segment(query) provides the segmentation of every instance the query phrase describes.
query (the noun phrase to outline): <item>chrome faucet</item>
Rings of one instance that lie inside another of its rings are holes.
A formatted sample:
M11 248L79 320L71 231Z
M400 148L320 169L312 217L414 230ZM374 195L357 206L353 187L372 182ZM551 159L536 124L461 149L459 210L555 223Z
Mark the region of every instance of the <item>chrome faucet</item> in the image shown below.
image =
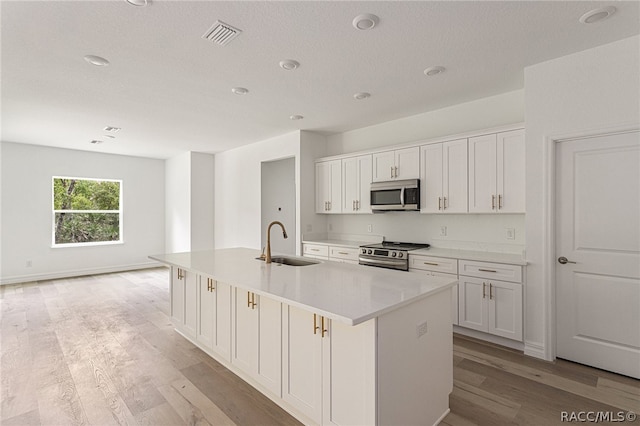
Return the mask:
M283 232L283 236L285 239L289 237L288 236L284 226L281 222L277 221L272 221L268 226L267 231L267 235L266 252L265 263L272 263L270 241L270 231L272 226L276 224L280 226L281 227Z

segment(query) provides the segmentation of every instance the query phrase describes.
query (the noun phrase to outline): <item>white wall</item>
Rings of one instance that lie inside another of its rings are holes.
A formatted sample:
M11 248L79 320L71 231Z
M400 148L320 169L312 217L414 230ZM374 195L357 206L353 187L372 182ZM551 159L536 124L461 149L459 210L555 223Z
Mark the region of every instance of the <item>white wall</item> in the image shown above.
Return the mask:
M296 131L284 135L223 152L215 155L215 217L214 222L215 248L245 247L261 249L261 162L290 157L296 158L296 185L299 189L300 175L299 169L300 145L300 132ZM296 242L296 247L300 246L300 240ZM296 211L300 210L298 205Z
M527 234L526 247L528 264L525 291L525 352L551 359L555 356L554 280L555 262L553 216L554 182L553 178L554 158L553 139L591 131L596 132L609 128L619 128L640 123L640 37L637 36L525 68L526 142L526 228Z
M296 236L297 232L296 215L296 192L295 169L295 157L278 160L261 162L261 246L266 247L266 234L269 224L273 221L279 221L284 225L288 235L287 239L282 238L282 231L277 225L272 229L271 252L294 255L296 254Z
M191 193L190 189L191 181L191 152L186 152L178 156L165 161L165 181L166 195L165 202L166 220L164 225L166 237L165 252L169 253L178 252L189 251L191 246Z
M435 246L475 250L482 250L521 254L524 247L525 236L524 215L438 215L403 212L374 215L325 215L327 228L319 231L328 231L336 233L365 234L370 223L373 234L384 235L385 239L396 241L426 242ZM524 121L524 91L519 90L388 122L327 137L328 152L334 155L451 135L517 123ZM506 240L506 227L515 229L516 240ZM447 226L447 237L440 237L440 226Z
M190 251L206 250L210 250L214 248L214 218L215 214L214 209L214 155L208 154L191 152L191 169L190 173L191 179L191 227L190 231L191 239Z
M1 152L1 238L2 254L0 266L0 280L4 283L11 283L129 269L154 265L146 256L164 252L164 161L158 160L2 142L0 146ZM123 244L101 246L52 248L52 175L78 177L119 179L123 180ZM31 267L26 266L27 261L33 262Z
M522 122L524 121L524 90L518 90L449 107L391 121L334 135L327 136L327 155L336 155L392 145L428 139Z

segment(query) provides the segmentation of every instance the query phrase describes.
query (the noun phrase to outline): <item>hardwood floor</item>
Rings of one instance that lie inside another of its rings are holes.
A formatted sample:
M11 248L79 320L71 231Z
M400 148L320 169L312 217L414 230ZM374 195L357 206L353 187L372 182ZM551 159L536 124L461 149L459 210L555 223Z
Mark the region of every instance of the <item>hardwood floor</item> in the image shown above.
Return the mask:
M299 425L296 420L175 332L169 320L168 269L158 269L0 286L1 350L0 381L0 425L53 425L76 424L99 425L134 424L161 425ZM443 425L538 425L561 424L561 412L640 412L640 381L561 360L551 363L529 358L516 351L456 335L454 339L454 390L450 398L451 413L444 419Z

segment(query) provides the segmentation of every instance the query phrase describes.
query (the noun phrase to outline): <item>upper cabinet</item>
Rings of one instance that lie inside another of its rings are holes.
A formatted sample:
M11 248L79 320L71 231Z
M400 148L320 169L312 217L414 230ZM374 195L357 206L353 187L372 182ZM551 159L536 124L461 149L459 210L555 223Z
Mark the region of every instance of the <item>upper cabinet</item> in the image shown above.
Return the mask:
M420 172L420 154L419 147L408 148L382 152L373 154L373 182L387 181L391 180L414 179L419 178Z
M525 154L524 129L512 131L469 138L469 212L476 213L499 213L525 213Z
M316 170L316 213L342 213L342 197L341 160L333 160L329 161L319 162L315 164Z
M372 178L372 155L364 155L355 157L342 159L342 213L371 213L370 202L370 190Z
M467 176L467 139L460 139L454 141L425 145L420 148L421 168L421 213L466 213L468 209Z

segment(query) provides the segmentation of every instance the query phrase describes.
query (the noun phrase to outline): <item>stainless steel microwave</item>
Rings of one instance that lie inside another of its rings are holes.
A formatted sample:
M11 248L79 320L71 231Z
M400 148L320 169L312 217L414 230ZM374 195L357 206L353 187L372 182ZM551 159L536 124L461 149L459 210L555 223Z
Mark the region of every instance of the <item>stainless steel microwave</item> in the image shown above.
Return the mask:
M419 179L412 179L408 180L403 180L379 182L375 182L371 184L371 190L370 194L371 208L374 213L389 211L418 211L420 208L420 183Z

